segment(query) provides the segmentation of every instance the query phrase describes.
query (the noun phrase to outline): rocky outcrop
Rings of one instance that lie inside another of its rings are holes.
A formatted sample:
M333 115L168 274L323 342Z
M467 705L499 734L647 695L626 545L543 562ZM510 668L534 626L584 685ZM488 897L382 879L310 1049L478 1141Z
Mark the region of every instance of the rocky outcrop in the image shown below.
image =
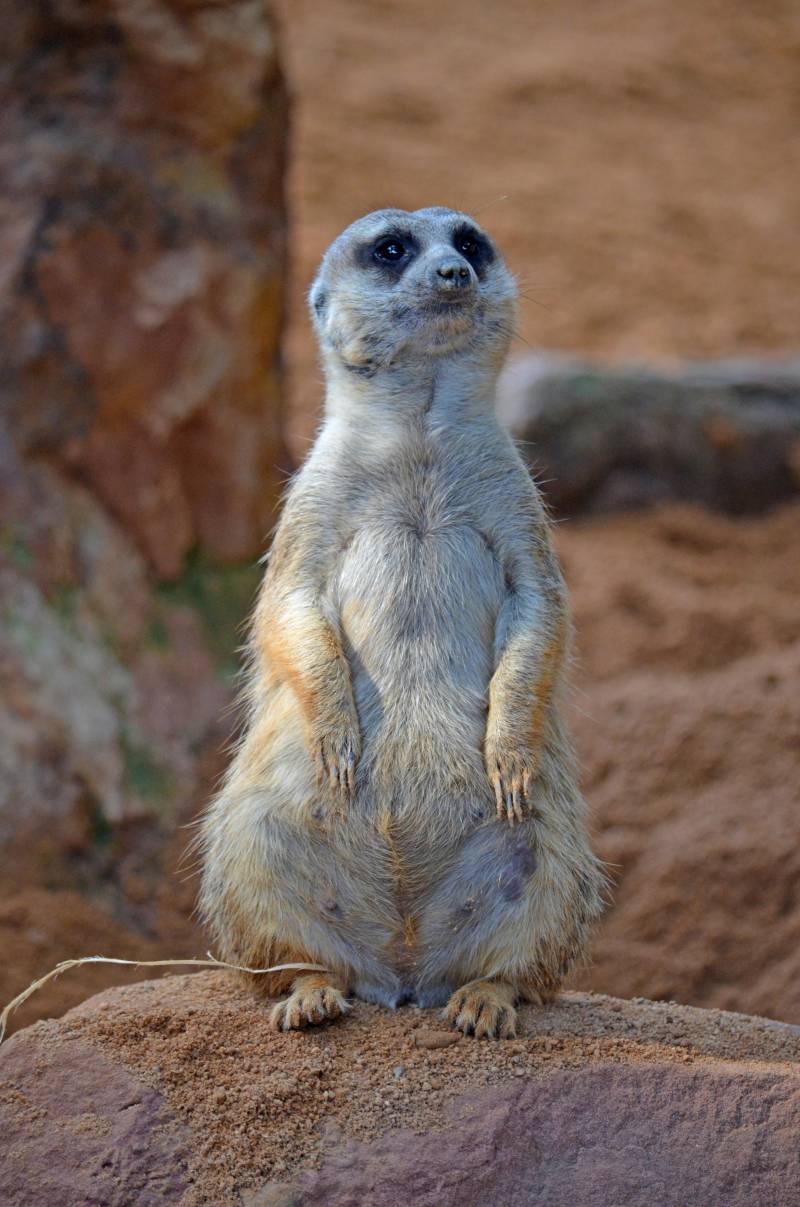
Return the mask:
M3 196L0 295L1 403L17 448L26 456L41 456L82 481L124 527L160 577L177 577L189 548L198 543L223 560L251 557L260 549L286 462L276 372L285 251L283 188L286 107L272 28L266 5L239 0L210 4L171 0L124 4L101 0L79 5L57 0L51 5L4 5L4 48L0 72L0 178Z
M3 4L0 61L0 591L2 595L0 741L0 845L26 854L48 842L48 883L61 883L50 855L69 859L107 841L111 827L136 818L171 824L197 791L202 751L224 735L218 723L231 691L224 677L257 576L252 567L264 544L285 463L278 370L285 249L283 190L286 100L268 7L248 0L135 2L55 0L48 4Z
M100 994L58 1022L41 1022L13 1037L0 1052L0 1116L4 1141L0 1164L0 1196L11 1207L96 1203L248 1204L252 1207L374 1207L408 1201L422 1207L469 1207L490 1202L516 1207L543 1201L555 1207L663 1204L667 1207L765 1207L794 1201L800 1191L797 1129L800 1124L800 1029L756 1018L653 1003L570 993L548 1009L524 1008L520 1039L497 1043L463 1038L445 1047L415 1044L414 1036L443 1026L435 1012L405 1009L392 1013L358 1003L350 1017L326 1029L287 1035L269 1031L267 1009L222 972L162 979Z
M634 366L609 368L567 357L546 354L526 356L511 364L501 379L498 404L501 416L518 439L555 513L563 516L640 507L670 499L699 502L732 514L755 513L800 492L800 360L770 361L735 360L689 364L667 373Z

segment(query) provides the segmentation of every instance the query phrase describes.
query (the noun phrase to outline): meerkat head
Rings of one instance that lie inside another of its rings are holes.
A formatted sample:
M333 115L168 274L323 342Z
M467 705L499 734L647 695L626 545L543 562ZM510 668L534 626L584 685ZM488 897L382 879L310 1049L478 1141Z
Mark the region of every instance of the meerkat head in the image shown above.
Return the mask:
M500 364L505 355L515 320L516 290L514 280L489 236L468 215L439 206L410 212L398 209L377 210L348 227L327 250L309 296L312 317L325 359L335 358L349 371L369 377L384 369L465 353Z

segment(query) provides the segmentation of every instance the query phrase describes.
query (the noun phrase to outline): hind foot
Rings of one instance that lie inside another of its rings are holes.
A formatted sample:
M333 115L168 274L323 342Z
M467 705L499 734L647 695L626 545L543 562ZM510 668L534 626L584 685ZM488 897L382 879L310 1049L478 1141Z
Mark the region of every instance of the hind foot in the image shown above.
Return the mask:
M480 980L472 982L462 987L452 995L444 1011L444 1017L464 1034L473 1035L477 1038L498 1038L511 1039L516 1036L517 1014L515 1008L516 992L510 985L501 981Z
M286 1031L303 1028L335 1019L347 1013L351 1008L341 988L332 983L329 977L317 975L298 976L292 983L292 992L288 998L276 1004L271 1013L270 1022L273 1029Z

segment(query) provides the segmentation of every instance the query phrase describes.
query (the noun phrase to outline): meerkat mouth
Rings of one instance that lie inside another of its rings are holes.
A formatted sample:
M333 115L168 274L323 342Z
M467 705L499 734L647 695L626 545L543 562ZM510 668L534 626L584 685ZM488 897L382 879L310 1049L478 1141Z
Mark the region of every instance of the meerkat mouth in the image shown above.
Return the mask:
M480 308L466 300L441 300L437 298L420 307L418 314L418 323L421 329L427 329L439 335L462 335L473 330L478 325L480 318Z
M394 307L393 318L398 321L417 318L427 315L451 314L455 312L464 313L477 313L479 309L479 299L472 293L427 291L418 293L410 298L398 299L399 304Z
M468 297L444 295L433 295L422 298L414 307L410 308L410 315L421 325L430 324L452 326L462 329L474 325L480 317L480 308L475 297Z
M472 336L479 325L483 311L475 297L457 297L453 298L427 294L403 303L394 313L395 322L405 327L409 339L412 345L418 344L431 350L446 350L454 347Z
M432 297L424 302L421 309L435 313L449 313L455 310L475 310L474 299L453 294Z

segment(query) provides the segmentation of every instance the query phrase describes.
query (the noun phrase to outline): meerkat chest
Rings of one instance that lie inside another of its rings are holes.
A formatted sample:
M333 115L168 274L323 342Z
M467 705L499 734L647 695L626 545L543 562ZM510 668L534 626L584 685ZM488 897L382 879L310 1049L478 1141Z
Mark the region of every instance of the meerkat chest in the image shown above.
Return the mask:
M493 641L495 620L504 595L504 575L493 548L481 526L480 501L466 471L427 448L414 457L399 460L382 474L368 497L352 516L352 530L341 552L334 580L336 606L350 643L373 663L373 656L393 663L402 651L415 651L415 656L433 658L437 664L463 667L474 660L476 677L482 678Z
M435 539L459 529L481 530L481 500L475 488L475 475L467 464L459 464L432 440L408 449L381 468L381 472L373 477L371 487L353 516L354 529L381 527L401 535L406 532L421 538Z

